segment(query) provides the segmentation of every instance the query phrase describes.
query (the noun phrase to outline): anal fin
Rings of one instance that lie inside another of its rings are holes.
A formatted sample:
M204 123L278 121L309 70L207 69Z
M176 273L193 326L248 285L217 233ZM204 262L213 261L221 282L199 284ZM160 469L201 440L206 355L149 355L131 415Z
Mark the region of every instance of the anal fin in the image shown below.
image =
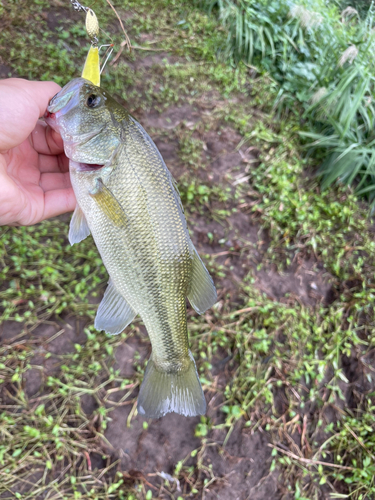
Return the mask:
M188 368L182 372L172 373L160 370L155 364L151 356L148 362L143 382L140 388L137 405L138 413L146 418L160 418L168 413L173 412L186 416L192 416L203 415L206 410L206 402L199 379L194 359L189 350L189 361Z
M197 313L202 314L216 303L217 299L217 292L211 277L195 249L194 248L193 268L190 286L187 296L190 302L190 303Z
M69 241L71 245L78 243L85 239L86 237L90 235L90 230L85 216L81 208L77 204L70 222L69 235Z
M133 320L137 314L128 303L124 297L116 290L111 280L110 280L97 312L94 325L97 330L103 330L107 333L112 335L121 333Z

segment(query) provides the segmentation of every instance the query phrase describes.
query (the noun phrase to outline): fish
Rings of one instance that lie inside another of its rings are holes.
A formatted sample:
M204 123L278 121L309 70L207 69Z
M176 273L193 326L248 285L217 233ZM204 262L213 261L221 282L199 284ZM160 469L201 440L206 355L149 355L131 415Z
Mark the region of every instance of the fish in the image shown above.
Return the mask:
M71 244L79 243L91 233L109 275L108 287L98 308L94 325L97 330L103 330L109 334L118 334L140 314L151 341L152 350L138 395L137 408L139 414L146 418L158 418L172 412L187 416L204 415L206 410L206 404L193 355L189 349L186 298L198 314L202 314L217 302L216 288L190 237L177 185L155 144L139 123L104 89L83 78L75 78L50 100L44 119L63 138L65 154L70 160L70 176L77 202L70 224L69 239Z

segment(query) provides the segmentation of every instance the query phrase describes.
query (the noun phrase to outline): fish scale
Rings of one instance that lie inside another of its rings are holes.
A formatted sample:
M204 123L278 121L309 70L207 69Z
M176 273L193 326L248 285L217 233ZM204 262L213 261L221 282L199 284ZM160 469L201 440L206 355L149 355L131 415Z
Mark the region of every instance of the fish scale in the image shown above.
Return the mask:
M155 145L140 125L117 103L106 92L83 79L75 79L51 100L48 110L54 117L47 120L63 137L66 154L70 159L70 176L78 204L72 219L69 236L72 243L78 243L91 232L110 277L109 284L97 313L95 326L110 333L120 333L139 313L151 339L152 351L138 399L138 412L147 417L159 417L171 411L190 416L205 413L205 401L188 341L186 302L187 296L197 312L202 313L216 301L216 292L212 280L198 255L190 238L179 195L172 177Z

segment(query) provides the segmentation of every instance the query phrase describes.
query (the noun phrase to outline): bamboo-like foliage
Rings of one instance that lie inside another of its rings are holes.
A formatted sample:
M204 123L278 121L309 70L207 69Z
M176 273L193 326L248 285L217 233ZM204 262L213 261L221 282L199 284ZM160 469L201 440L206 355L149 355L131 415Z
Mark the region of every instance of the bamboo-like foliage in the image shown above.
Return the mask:
M324 188L336 180L355 185L358 193L366 194L375 205L375 133L374 129L375 67L374 63L375 43L374 9L372 4L364 20L353 7L348 7L341 12L333 3L326 0L298 0L294 3L288 0L202 0L208 10L217 12L228 31L227 48L228 54L236 61L242 60L252 63L269 72L280 85L276 105L281 111L296 112L296 100L304 111L305 130L301 134L307 142L310 152L324 159L320 170Z

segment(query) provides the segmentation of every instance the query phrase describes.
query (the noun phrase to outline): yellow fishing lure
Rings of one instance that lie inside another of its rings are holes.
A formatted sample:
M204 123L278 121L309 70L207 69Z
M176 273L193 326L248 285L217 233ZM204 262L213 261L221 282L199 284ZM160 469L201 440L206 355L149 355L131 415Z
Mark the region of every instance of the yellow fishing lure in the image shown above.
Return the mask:
M96 44L94 42L90 48L88 52L82 73L82 77L88 80L97 86L100 86L100 71L99 50ZM92 9L87 9L86 14L86 30L92 41L93 40L97 40L99 33L99 24L96 15Z

